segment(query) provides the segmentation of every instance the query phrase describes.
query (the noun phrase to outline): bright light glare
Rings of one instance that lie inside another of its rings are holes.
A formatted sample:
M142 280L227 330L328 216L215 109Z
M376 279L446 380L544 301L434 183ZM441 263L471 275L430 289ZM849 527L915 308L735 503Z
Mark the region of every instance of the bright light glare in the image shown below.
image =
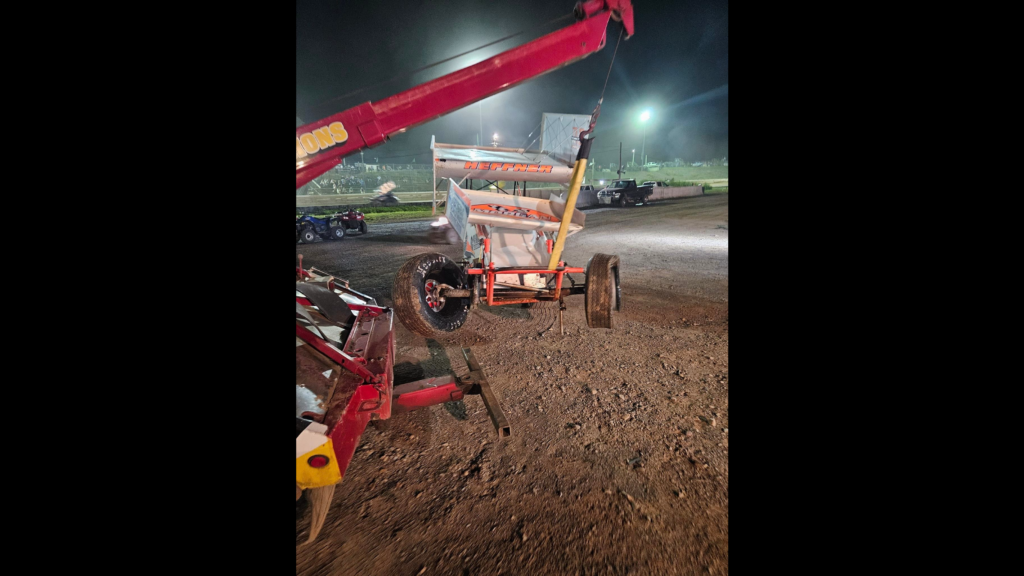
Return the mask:
M599 183L600 185L604 185L605 184L605 180L600 180Z
M493 139L497 140L498 138L498 133L494 133L493 138Z
M645 111L640 115L640 120L646 122L650 117L650 113L649 111Z

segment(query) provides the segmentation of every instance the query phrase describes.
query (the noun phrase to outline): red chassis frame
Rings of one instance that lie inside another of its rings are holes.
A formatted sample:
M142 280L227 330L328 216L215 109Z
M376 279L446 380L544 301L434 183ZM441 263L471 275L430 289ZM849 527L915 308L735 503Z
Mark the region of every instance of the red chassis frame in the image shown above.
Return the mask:
M482 267L466 269L466 274L472 276L486 276L486 291L485 302L489 306L535 303L543 301L558 301L563 297L562 288L564 274L579 273L586 274L586 269L577 267L567 267L564 261L559 261L556 270L533 267L496 267L490 259L491 255L490 238L483 238L484 255L488 264ZM555 288L551 290L506 290L507 294L500 294L496 300L494 291L496 275L513 274L520 275L535 274L555 275ZM547 240L547 247L548 253L552 253L552 240ZM526 297L525 293L533 293L534 297Z
M393 386L394 348L393 313L390 308L367 304L346 304L356 316L342 349L323 339L318 333L296 324L296 336L318 353L346 370L345 381L336 385L329 405L325 411L321 422L329 428L327 434L332 440L336 460L342 477L346 473L359 439L373 415L387 420L391 415L446 402L461 400L466 394L481 394L500 437L510 436L510 428L490 390L482 369L469 349L462 349L471 373L460 378L451 375L429 378L397 386ZM362 298L369 298L349 288L346 283L327 276L329 289L352 293ZM296 266L297 278L306 279L315 277L308 271ZM296 296L297 303L315 310L314 305L306 298Z
M560 261L557 270L551 270L527 267L518 267L496 268L492 264L486 268L470 268L466 270L467 275L479 275L486 276L487 280L485 303L490 306L518 304L560 300L562 296L562 282L564 274L575 273L585 273L585 269L577 267L566 267L564 262ZM509 295L501 294L495 299L494 290L495 277L500 274L554 274L556 278L556 287L552 290L538 291L535 297L522 297L524 291L508 290Z

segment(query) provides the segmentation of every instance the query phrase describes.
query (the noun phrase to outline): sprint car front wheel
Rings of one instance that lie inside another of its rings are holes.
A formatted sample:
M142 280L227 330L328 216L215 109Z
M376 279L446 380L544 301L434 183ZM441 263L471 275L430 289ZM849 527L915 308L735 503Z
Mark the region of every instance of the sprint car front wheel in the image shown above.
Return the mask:
M406 262L397 273L392 290L392 297L396 314L404 326L414 333L431 338L456 330L464 324L469 315L470 298L456 298L440 296L439 292L443 284L455 288L467 288L468 284L465 273L456 263L443 254L429 253L416 256Z

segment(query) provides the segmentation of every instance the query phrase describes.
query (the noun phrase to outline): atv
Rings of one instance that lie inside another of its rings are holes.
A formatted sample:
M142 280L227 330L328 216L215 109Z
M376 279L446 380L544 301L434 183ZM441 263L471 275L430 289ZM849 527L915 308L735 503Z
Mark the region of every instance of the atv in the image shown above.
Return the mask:
M334 219L340 222L342 227L346 232L350 230L358 230L361 236L368 233L368 228L364 218L364 214L350 207L346 207L343 211L334 215Z
M345 232L340 220L337 215L329 219L324 219L318 218L308 215L302 215L296 219L296 243L303 242L309 244L314 242L318 236L325 240L342 240L345 236Z

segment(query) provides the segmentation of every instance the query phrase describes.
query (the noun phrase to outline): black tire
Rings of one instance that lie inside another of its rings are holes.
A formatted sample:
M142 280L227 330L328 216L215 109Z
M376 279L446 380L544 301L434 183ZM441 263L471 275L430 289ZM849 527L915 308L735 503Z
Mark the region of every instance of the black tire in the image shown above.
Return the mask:
M297 229L296 236L296 242L297 244L300 243L301 239L299 231Z
M305 227L302 231L300 235L302 242L309 244L314 243L317 235L313 229L309 227Z
M619 283L619 257L614 255L596 254L589 261L587 266L585 296L585 309L588 326L592 328L612 328L612 311L621 311L621 293Z
M627 206L627 198L625 194L620 195L620 196L618 204L620 208L623 208Z
M468 287L466 276L459 266L445 255L437 253L420 254L407 261L400 269L395 278L392 291L395 312L404 326L411 331L422 336L433 338L455 330L463 325L469 315L470 298L448 298L439 303L428 298L427 289L431 284L442 283L458 288Z
M330 235L332 239L337 240L343 240L345 237L345 230L344 226L332 226L330 230Z
M359 224L359 230L361 235L364 235L368 233L368 227L365 221L360 221Z

